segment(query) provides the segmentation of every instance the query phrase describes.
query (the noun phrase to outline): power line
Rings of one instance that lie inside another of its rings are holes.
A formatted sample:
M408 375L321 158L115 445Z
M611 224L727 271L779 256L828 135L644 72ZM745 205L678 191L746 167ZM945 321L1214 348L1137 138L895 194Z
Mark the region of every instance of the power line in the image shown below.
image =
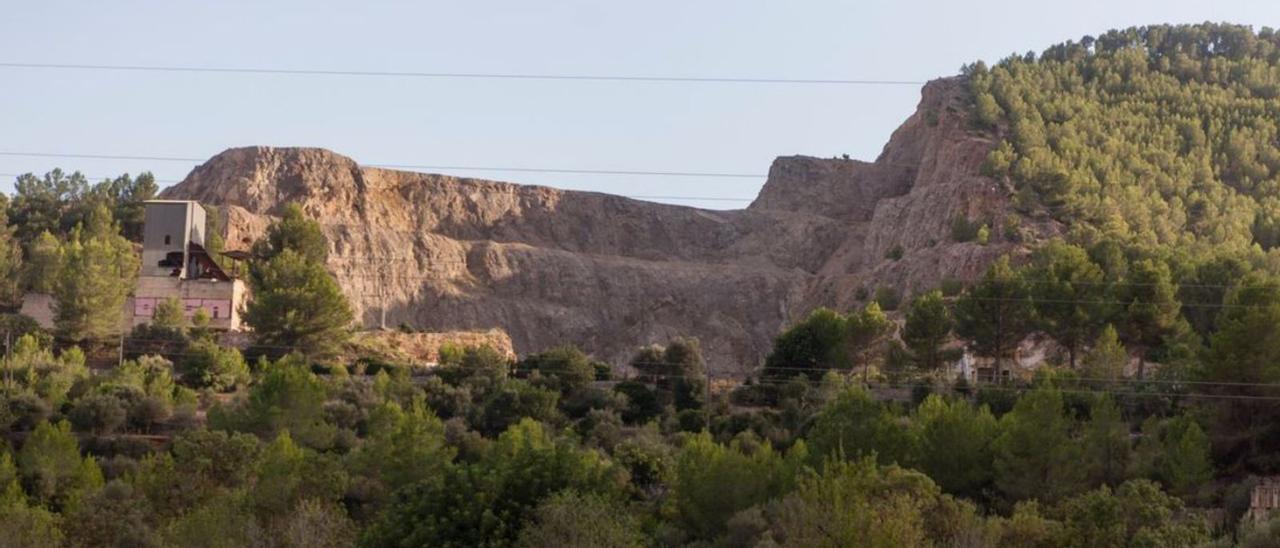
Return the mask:
M1263 401L1280 401L1280 396L1194 392L1151 392L1128 390L1122 391L1103 388L1066 388L1052 385L1063 381L1072 382L1086 380L1081 378L1073 379L1053 379L1050 388L1066 394L1107 394L1115 396L1193 398L1208 399ZM669 379L742 380L732 375L668 373L639 371L634 377L626 380ZM1276 384L1193 381L1167 381L1136 379L1110 379L1110 381L1137 384L1177 383L1198 385L1248 387L1280 387ZM798 381L815 386L822 386L823 381L800 376L786 379L760 378L752 380L752 384L773 385L784 385ZM1036 386L1007 386L994 383L975 382L975 389L1020 392L1034 390ZM917 380L894 384L876 383L868 385L869 388L908 388L918 386L934 386L932 381ZM511 372L527 374L536 371L547 373L573 370L556 368L521 369L513 366ZM288 345L250 345L262 349L270 348L295 351L299 347ZM168 352L160 350L159 355L176 356L188 356L194 354L188 351ZM174 343L175 341L163 339L127 339L131 342L153 342ZM632 362L626 365L671 365L663 362ZM791 371L817 369L832 371L824 368L786 368ZM443 364L436 367L451 367Z
M1136 378L1119 377L1113 378L1097 377L1065 376L1052 378L1052 383L1100 383L1126 384L1181 385L1188 385L1220 387L1280 388L1280 383L1247 382L1237 381L1201 381L1195 380ZM785 366L778 366L775 370L781 373L794 372L827 372L834 371L839 372L847 370L828 367ZM758 380L778 380L765 377ZM646 362L637 362L645 364L650 365ZM764 373L765 369L758 372Z
M758 179L765 176L760 174L744 173L667 171L600 169L547 168L529 167L504 167L449 165L386 164L364 164L371 167L394 169L463 170L540 173L580 174L627 175L654 176L729 178L745 178Z
M1159 303L1142 300L1125 301L1109 300L1010 298L977 297L966 297L972 300L982 302L1022 303L1028 306L1039 304L1105 305L1128 306L1132 305L1143 306L1215 309L1262 309L1271 307L1271 304L1261 303L1243 303L1187 302ZM334 276L343 280L366 279L388 279L392 281L422 280L449 280L455 277L444 272L434 275L393 275L385 277L369 273L335 272ZM428 266L443 266L466 267L472 263L462 260L454 260L428 259L423 262ZM346 292L351 296L363 296L368 293L358 291ZM620 257L626 259L650 263L654 262L632 257Z
M928 82L918 80L812 78L668 76L660 75L613 75L591 74L447 72L415 71L386 71L252 67L227 67L164 65L130 65L63 63L0 62L0 67L18 69L151 72L166 73L198 73L307 76L384 77L439 79L577 81L668 83L723 84L829 85L884 86L918 86Z
M765 174L751 173L689 171L609 169L553 168L518 166L486 166L384 163L368 163L361 166L389 169L457 170L536 173L616 175L686 177L763 179ZM0 151L0 156L113 160L205 163L209 158L166 156L48 152L26 151Z
M203 162L208 159L186 157L164 156L121 155L103 154L77 153L61 153L18 151L0 151L0 156L48 157L53 158L105 159L110 160L136 160L178 162Z
M1157 392L1117 391L1101 389L1074 389L1051 386L1051 389L1064 394L1106 394L1114 396L1187 398L1198 399L1235 400L1260 401L1280 401L1280 396L1264 396L1229 394L1216 394L1189 392ZM1021 392L1032 391L1036 387L1005 386L994 383L988 383L976 382L973 390L986 390L1012 392ZM915 386L935 386L932 382L907 382L898 384L897 387L908 388ZM785 381L777 380L755 380L757 384L783 385L794 381L790 379ZM811 385L821 387L822 381L815 381L799 377L795 377ZM868 388L893 388L896 386L877 383Z
M692 196L660 195L613 195L628 198L642 200L676 200L699 201L750 202L755 198L736 197ZM177 184L183 180L177 179L167 179L155 178L154 182L166 184ZM0 177L19 177L27 174L21 173L0 173ZM84 176L89 180L103 180L114 179L114 177ZM568 192L601 193L600 191L561 189ZM332 226L346 226L344 225L328 225Z

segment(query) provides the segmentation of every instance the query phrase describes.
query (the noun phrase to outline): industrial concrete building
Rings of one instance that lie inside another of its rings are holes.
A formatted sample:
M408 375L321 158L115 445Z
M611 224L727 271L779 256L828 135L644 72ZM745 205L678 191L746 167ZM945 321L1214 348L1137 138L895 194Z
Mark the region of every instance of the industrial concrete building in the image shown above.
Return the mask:
M187 273L191 271L192 244L202 247L205 241L206 212L196 201L154 200L145 203L141 277L171 277L188 278Z
M130 327L150 322L157 304L169 298L180 299L188 318L203 308L211 318L211 327L224 330L239 330L241 326L239 313L246 298L244 282L228 275L205 249L206 213L199 203L192 201L154 200L146 202L140 272L131 305Z
M157 304L169 298L176 298L181 302L188 319L201 309L206 311L211 319L210 328L235 332L241 329L240 312L247 298L247 291L244 282L229 275L215 262L205 247L206 213L199 203L193 201L153 200L145 203L145 211L140 272L131 298L127 299L122 314L122 328L126 330L150 322L154 315ZM30 294L25 296L22 311L47 328L52 328L52 301L48 295Z

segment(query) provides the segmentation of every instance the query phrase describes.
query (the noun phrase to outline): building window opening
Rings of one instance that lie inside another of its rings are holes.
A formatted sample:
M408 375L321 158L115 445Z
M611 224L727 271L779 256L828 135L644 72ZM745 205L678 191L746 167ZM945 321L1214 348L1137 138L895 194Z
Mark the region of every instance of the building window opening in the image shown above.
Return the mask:
M170 245L171 243L171 236L169 235L165 235L164 238L164 245Z

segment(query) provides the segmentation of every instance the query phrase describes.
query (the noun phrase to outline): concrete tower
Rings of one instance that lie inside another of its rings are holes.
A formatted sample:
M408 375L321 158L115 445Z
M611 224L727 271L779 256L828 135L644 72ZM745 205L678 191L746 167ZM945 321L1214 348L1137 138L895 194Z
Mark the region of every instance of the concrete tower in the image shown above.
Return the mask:
M205 242L206 213L199 203L192 201L166 200L154 200L145 202L145 218L141 272L141 276L190 278L197 269L192 257L192 244L202 249Z

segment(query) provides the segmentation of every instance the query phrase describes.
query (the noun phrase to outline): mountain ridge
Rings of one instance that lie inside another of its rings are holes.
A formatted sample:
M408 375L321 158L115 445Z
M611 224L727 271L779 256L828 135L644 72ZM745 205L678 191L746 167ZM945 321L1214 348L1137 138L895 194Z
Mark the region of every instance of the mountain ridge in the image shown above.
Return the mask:
M521 354L568 341L618 364L639 346L685 335L700 338L712 370L744 374L761 362L778 330L818 306L853 308L880 286L907 292L932 287L945 278L973 279L993 258L1013 247L994 237L991 245L948 241L952 217L1000 219L1008 198L997 182L977 173L994 140L967 127L967 89L961 78L945 78L925 85L919 109L895 132L875 162L794 156L776 158L759 196L745 209L720 211L653 203L612 195L359 166L354 160L322 149L250 147L230 149L210 159L162 195L221 207L229 247L242 247L262 233L271 216L291 201L322 223L333 247L329 265L366 326L376 325L385 301L388 322L426 329L505 329ZM900 260L885 258L894 247L902 248Z

